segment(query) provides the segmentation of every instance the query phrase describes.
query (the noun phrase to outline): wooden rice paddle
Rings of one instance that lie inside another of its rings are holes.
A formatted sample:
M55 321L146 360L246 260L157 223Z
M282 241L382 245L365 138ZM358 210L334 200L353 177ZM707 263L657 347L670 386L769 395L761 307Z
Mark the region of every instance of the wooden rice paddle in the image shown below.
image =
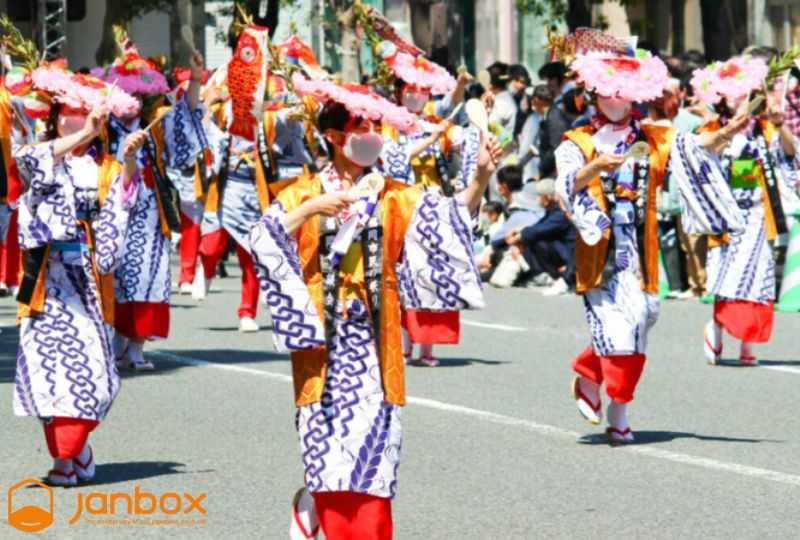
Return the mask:
M380 173L373 172L364 177L354 186L349 191L350 195L357 198L377 196L382 192L385 186L385 179Z
M488 114L485 107L479 99L474 98L467 101L465 105L466 114L471 124L480 129L482 133L487 133L489 130Z

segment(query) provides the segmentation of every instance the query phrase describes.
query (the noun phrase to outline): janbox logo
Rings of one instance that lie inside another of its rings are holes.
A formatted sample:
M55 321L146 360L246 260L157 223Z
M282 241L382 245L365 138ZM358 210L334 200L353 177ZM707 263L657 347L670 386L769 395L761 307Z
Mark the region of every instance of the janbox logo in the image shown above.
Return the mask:
M7 514L8 524L21 531L30 533L39 532L46 529L52 525L54 521L54 497L52 488L41 482L33 479L26 479L15 484L10 487L7 494L8 507ZM19 493L21 496L20 490L29 487L34 487L43 488L49 502L48 506L40 506L33 504L26 504L14 510L14 497Z
M70 526L80 523L88 525L168 525L201 526L206 524L205 516L207 512L204 504L208 495L205 491L197 496L189 493L167 492L157 494L143 490L137 484L131 492L100 492L76 493L75 511L68 522ZM54 523L54 493L52 488L41 482L33 479L26 479L11 486L8 491L8 511L7 516L9 525L21 531L32 533L43 531ZM42 504L34 504L26 501L35 497L42 497L42 493L46 498L46 503L42 500ZM24 497L25 503L15 504L15 498L20 502ZM43 489L20 491L31 487Z
M77 524L84 512L90 516L116 516L121 512L133 516L151 516L158 512L170 516L174 516L178 514L190 514L196 512L202 515L206 515L206 510L202 505L208 493L203 493L196 497L188 493L167 492L160 495L141 490L139 486L135 486L133 496L125 492L114 492L110 493L92 492L86 495L78 493L76 511L69 521L69 525Z

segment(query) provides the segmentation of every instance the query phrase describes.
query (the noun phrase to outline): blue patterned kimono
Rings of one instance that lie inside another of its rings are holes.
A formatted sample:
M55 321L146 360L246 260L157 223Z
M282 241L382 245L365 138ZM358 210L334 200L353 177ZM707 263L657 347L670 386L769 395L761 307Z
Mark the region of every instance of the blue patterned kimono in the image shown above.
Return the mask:
M591 246L597 243L606 229L613 228L614 267L599 286L586 292L583 299L595 354L603 356L646 354L648 331L655 325L660 312L659 296L644 291L641 286L641 269L633 201L620 195L613 212L606 214L589 194L587 187L573 194L576 175L586 164L585 156L574 142L567 140L556 149L558 176L556 184L558 195L565 203L584 242ZM694 135L678 134L674 135L666 175L677 182L681 197L682 221L687 233L719 234L731 230L740 231L743 226L742 216L732 196L716 157L702 148ZM624 155L636 139L640 125L633 121L631 125L622 129L609 124L596 131L592 138L598 155L608 153ZM626 179L632 179L634 160L630 157L618 171L619 185L626 187ZM648 189L655 189L648 177Z
M205 236L222 228L242 247L249 251L248 237L250 230L263 215L256 189L253 153L256 149L255 143L240 137L231 135L213 123L208 123L206 129L213 157L212 170L219 178L224 178L220 194L219 206L216 212L205 212L202 223L202 232ZM276 168L275 173L276 181L298 176L303 173L304 167L312 164L313 160L306 146L304 126L301 121L291 120L294 109L281 109L275 116L275 140L270 150ZM226 121L230 121L232 117L229 101L226 105Z
M729 243L711 251L709 262L709 292L723 300L743 300L766 305L775 299L775 267L772 247L767 238L763 188L735 186L731 189L745 221L744 230L729 235ZM741 132L733 138L723 155L726 171L730 175L730 160L763 160L757 139ZM797 177L797 164L793 158L789 158L784 154L780 140L780 135L776 133L769 146L779 179L786 185Z
M98 166L90 154L54 159L52 142L21 148L16 157L24 187L19 206L19 236L21 249L50 248L45 280L46 293L43 313L22 319L14 391L13 407L16 415L45 418L56 416L96 420L105 418L121 385L111 349L109 331L102 314L99 292L85 231L78 223L78 218L90 222L93 233L96 267L99 274L111 274L119 264L127 236L129 217L135 205L139 182L135 180L124 194L121 179L115 180L101 209L98 200Z
M143 183L136 205L131 217L130 231L127 237L123 259L115 275L115 292L117 303L122 304L131 302L144 303L169 304L171 287L170 260L170 239L162 233L156 191ZM195 160L207 145L201 123L203 111L199 106L193 113L188 108L188 99L185 95L162 120L164 147L162 157L167 169L183 169L193 166ZM139 118L127 125L114 118L109 126L118 132L117 140L121 141L126 135L139 129ZM138 157L140 167L152 167L142 148ZM117 150L121 153L121 143Z
M475 309L483 306L481 282L473 261L470 216L458 198L446 198L434 190L394 187L392 193L363 206L365 214L356 211L345 218L313 218L337 234L331 245L336 246L355 219L364 226L352 239L338 267L309 276L309 267L301 268L298 252L298 240L304 233L288 234L284 224L286 213L294 209L295 199L283 196L297 184L283 191L251 232L250 240L264 299L271 311L276 349L295 354L300 362L305 351L325 345L327 352L324 386L320 400L298 408L297 424L308 489L312 492L351 491L390 499L395 496L402 438L402 406L386 401L375 336L376 329L371 312L372 298L389 294L384 290L375 290L381 283L367 278L375 259L389 256L390 248L384 249L378 231L400 216L383 210L390 195L414 210L405 232L398 260L385 261L381 267L396 266L403 307L430 309ZM338 282L336 297L323 292L326 316L332 316L333 328L328 328L312 300L309 284L318 291L322 280L329 285ZM331 165L314 178L297 181L314 183L308 189L315 192L337 190L336 173ZM400 325L380 331L390 343L400 343Z

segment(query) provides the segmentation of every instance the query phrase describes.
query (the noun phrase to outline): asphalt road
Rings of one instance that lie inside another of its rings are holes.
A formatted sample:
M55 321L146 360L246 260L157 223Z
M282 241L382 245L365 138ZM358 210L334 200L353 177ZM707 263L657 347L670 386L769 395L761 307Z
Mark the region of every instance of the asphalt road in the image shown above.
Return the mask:
M651 337L648 365L630 416L639 444L624 448L608 448L600 429L580 419L570 395L570 359L588 343L580 301L576 297L544 298L532 290L487 291L488 309L463 315L462 345L439 349L441 368L408 368L409 405L405 414L405 440L394 514L396 539L457 539L620 538L625 539L800 538L800 418L798 407L800 315L778 314L772 343L757 349L762 368L708 367L702 357L701 330L711 308L695 302L668 302ZM99 467L94 485L55 492L55 524L39 535L46 538L287 538L290 500L303 479L295 431L288 358L273 351L265 309L259 315L262 332L246 336L237 332L238 278L218 280L208 300L199 305L187 297L175 296L170 339L146 347L159 368L154 374L127 375L109 418L92 437ZM8 487L19 480L44 476L51 463L38 421L12 416L11 402L16 346L12 301L0 300L0 460L0 515L4 521ZM178 493L187 509L185 493L201 502L205 515L195 510L175 516L202 522L155 524L145 515L138 524L101 521L127 518L127 514L84 514L70 526L80 496L93 498L99 513L104 496L137 489L155 494ZM45 496L42 490L24 489L14 503ZM0 522L0 538L26 537ZM724 356L735 357L738 351L730 345Z

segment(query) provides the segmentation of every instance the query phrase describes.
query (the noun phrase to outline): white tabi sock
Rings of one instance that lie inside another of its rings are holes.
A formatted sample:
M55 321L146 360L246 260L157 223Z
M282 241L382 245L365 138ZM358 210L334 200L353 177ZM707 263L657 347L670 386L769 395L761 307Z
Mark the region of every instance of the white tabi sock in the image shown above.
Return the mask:
M722 342L722 327L718 324L712 319L710 322L710 326L712 331L710 336L713 340L712 344L716 350L721 348Z
M116 358L120 358L124 354L129 342L128 338L117 332L115 332L112 344L113 353Z
M145 360L143 356L143 343L135 342L131 340L128 349L128 353L130 361L135 364L144 364Z
M57 470L63 473L68 474L73 471L73 464L72 459L60 459L56 458L54 461L53 469Z
M617 430L624 431L630 427L628 421L626 412L627 404L619 403L612 400L608 407L607 414L608 422L610 426L617 429Z

